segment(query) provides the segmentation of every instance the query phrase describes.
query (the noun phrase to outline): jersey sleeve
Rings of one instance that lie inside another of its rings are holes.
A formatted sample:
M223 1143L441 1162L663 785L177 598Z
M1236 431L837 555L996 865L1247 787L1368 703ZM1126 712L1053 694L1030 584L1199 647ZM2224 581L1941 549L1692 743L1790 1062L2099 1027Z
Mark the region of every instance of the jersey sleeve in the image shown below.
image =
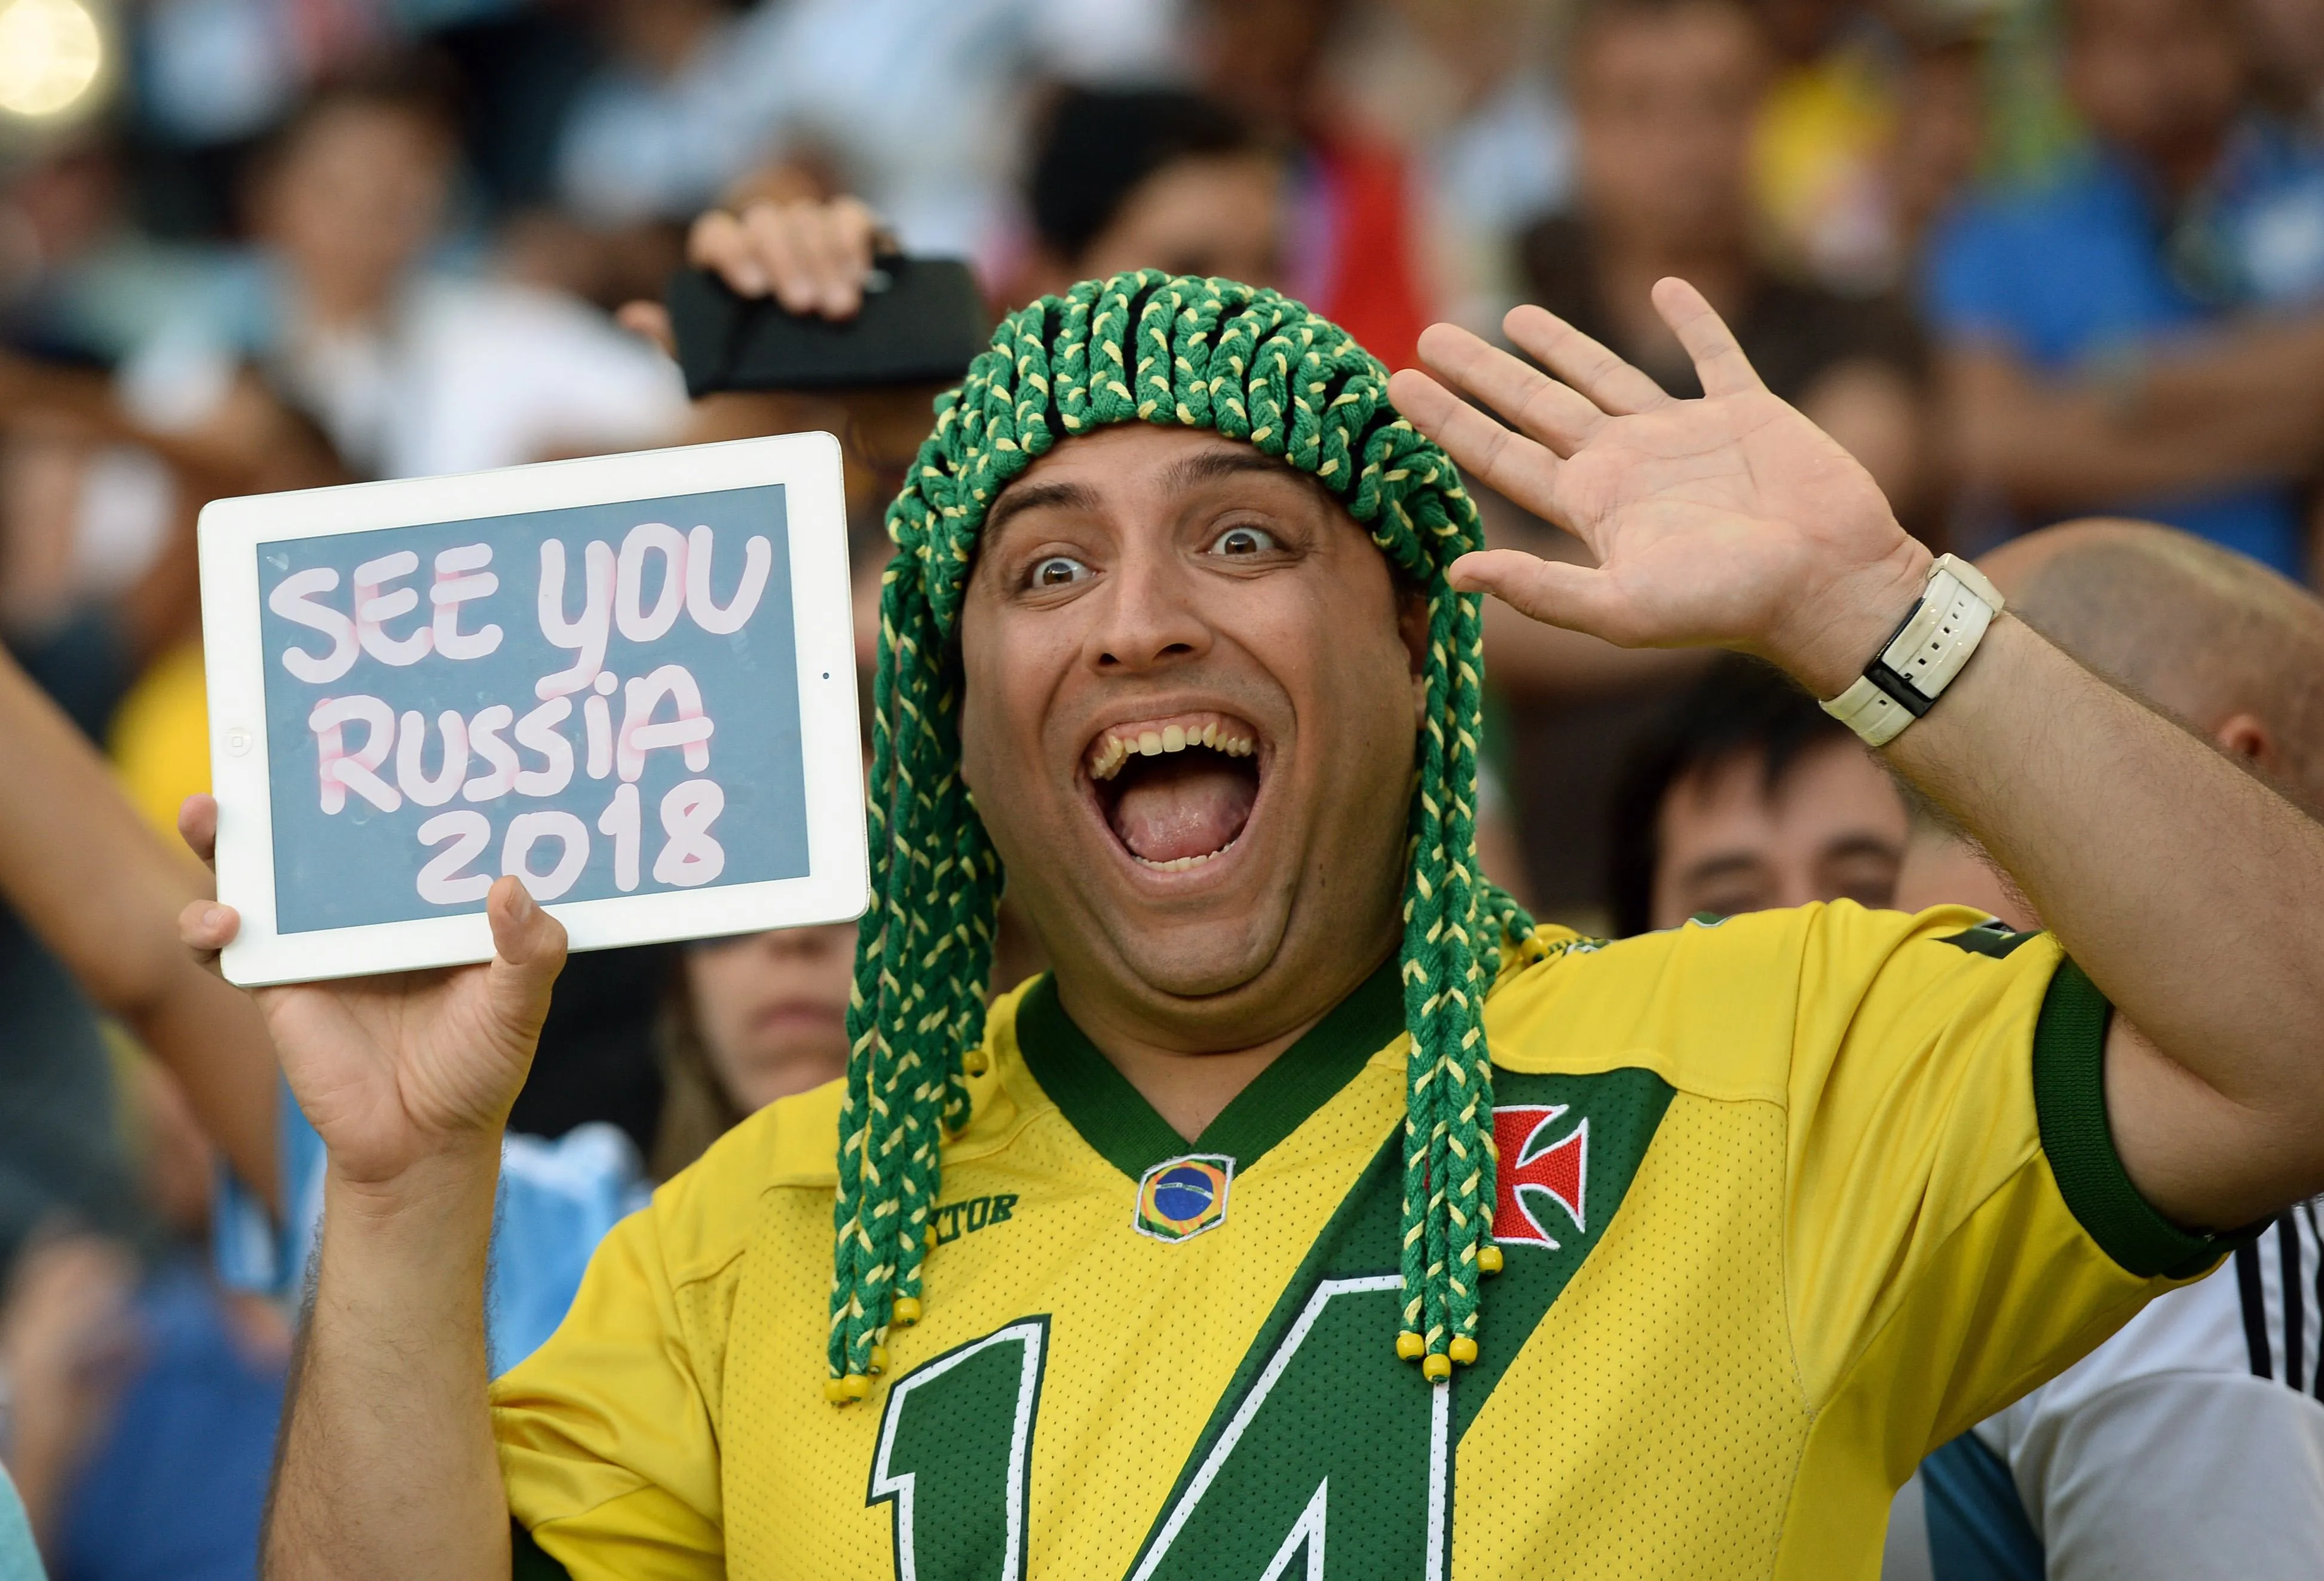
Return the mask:
M673 1277L663 1238L664 1200L624 1220L600 1244L566 1319L547 1343L493 1386L493 1428L519 1549L537 1575L543 1557L577 1581L704 1581L724 1575L715 1377L724 1306L733 1297L732 1270Z
M1877 1439L1895 1485L1924 1454L2086 1354L2164 1287L2211 1267L2225 1243L2179 1230L2143 1201L2116 1154L2104 1108L2103 1052L2110 1007L2049 934L2014 934L1963 908L1941 908L1914 918L1841 904L1798 914L1798 987L1787 1089L1785 1254L1795 1355L1820 1429Z

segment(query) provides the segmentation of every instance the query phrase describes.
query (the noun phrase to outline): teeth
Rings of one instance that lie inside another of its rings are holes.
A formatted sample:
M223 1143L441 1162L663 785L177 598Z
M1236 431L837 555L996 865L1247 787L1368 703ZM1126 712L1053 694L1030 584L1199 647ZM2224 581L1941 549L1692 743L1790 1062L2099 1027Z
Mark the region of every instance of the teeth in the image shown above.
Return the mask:
M1179 753L1191 746L1200 746L1235 758L1249 757L1256 750L1252 739L1223 733L1217 721L1210 721L1196 732L1174 723L1158 731L1142 731L1134 736L1109 734L1089 764L1091 778L1101 781L1112 778L1130 755L1153 756Z
M1231 850L1235 842L1231 841L1216 851L1176 859L1165 862L1155 862L1140 857L1133 859L1152 869L1161 871L1177 871L1188 869L1209 861Z

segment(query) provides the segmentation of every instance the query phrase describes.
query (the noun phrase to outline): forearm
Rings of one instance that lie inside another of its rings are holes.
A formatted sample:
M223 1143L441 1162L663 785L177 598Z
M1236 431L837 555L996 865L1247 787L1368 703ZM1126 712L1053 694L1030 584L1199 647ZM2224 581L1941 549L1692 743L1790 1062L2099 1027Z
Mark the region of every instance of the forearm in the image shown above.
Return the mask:
M2227 1227L2324 1186L2324 828L2204 743L2097 679L2020 622L2005 616L1935 709L1886 749L1898 771L1957 815L2015 879L2065 947L2167 1065L2120 1035L2110 1048L2109 1110L2135 1129L2167 1123L2178 1135L2117 1134L2126 1163L2156 1207L2190 1224Z
M316 1292L295 1370L265 1533L265 1573L272 1581L421 1578L435 1581L495 1581L509 1575L508 1518L487 1408L484 1288L498 1167L497 1141L481 1138L455 1153L431 1156L384 1186L353 1184L334 1172L328 1181Z
M2288 477L2308 469L2324 448L2324 374L2309 372L2310 389L2287 381L2196 397L2215 384L2238 385L2199 358L2167 359L2128 376L2135 381L2118 391L2088 381L2040 383L1998 358L1980 355L1956 358L1945 379L1949 431L1961 473L2034 509L2073 510L2218 486Z
M202 1124L244 1181L271 1202L278 1191L273 1129L277 1068L263 1019L245 996L198 968L178 942L175 920L183 905L210 894L205 873L190 857L175 854L141 821L99 755L12 660L0 653L0 739L9 743L6 772L0 775L0 892L95 1001L124 1021L180 1077Z

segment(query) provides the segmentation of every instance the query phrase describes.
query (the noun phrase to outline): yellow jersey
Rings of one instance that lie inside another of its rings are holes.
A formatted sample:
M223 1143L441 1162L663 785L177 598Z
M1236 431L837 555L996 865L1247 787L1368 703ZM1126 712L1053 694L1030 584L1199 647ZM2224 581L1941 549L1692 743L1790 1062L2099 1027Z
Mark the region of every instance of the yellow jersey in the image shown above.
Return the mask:
M1816 1577L1875 1575L1889 1497L1924 1454L2092 1349L2170 1281L2204 1271L2221 1248L2163 1222L2131 1188L2107 1133L2100 1062L2107 1006L2048 935L2016 935L1959 908L1910 917L1840 904L1698 924L1600 947L1550 931L1489 997L1504 1270L1486 1283L1478 1360L1437 1386L1395 1356L1406 1037L1391 962L1264 1071L1191 1144L1174 1132L1074 1026L1043 978L993 1007L968 1126L947 1145L923 1322L888 1335L889 1368L859 1404L824 1400L838 1089L787 1098L744 1123L608 1237L557 1336L494 1385L494 1420L523 1576L1143 1581L1353 1577Z

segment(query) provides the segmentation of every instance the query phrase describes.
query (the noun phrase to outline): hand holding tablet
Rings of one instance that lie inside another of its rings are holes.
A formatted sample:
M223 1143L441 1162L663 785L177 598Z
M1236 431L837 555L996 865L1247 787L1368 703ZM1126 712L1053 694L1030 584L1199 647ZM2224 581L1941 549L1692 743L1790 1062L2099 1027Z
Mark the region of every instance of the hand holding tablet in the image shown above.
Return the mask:
M512 874L566 926L576 949L841 920L860 914L868 896L840 455L828 435L804 435L215 502L203 511L200 537L220 898L242 915L221 964L230 979L250 985L486 960L493 952L484 900L496 878Z

